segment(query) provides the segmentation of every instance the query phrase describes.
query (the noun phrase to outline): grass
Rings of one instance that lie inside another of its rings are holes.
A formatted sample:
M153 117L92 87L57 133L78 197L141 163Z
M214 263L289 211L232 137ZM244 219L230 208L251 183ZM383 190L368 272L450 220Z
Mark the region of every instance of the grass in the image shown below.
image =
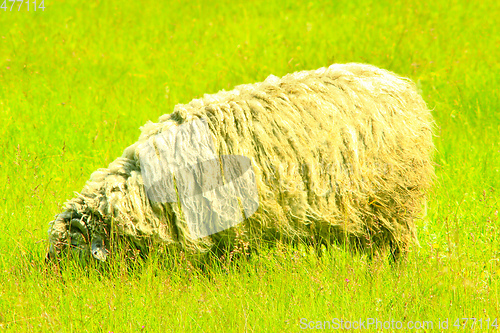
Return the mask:
M500 250L500 124L499 5L497 1L436 0L428 3L417 1L318 1L290 3L275 0L246 2L158 1L47 1L44 11L22 10L0 11L0 149L4 157L0 161L0 328L13 331L166 332L264 331L281 332L324 327L333 318L353 321L375 318L381 321L433 321L433 331L439 331L439 322L448 318L450 331L458 318L481 318L483 330L499 316ZM172 110L174 105L239 84L261 81L269 74L281 75L298 70L318 68L336 62L362 62L376 65L414 79L435 116L437 180L429 198L427 218L419 222L420 248L414 248L405 264L393 268L383 258L371 261L336 248L318 258L306 248L278 247L235 265L215 265L205 273L191 267L182 259L162 261L158 255L133 267L115 261L106 274L93 264L86 269L71 264L61 272L44 265L48 224L64 201L80 190L92 171L105 166L138 138L140 125Z

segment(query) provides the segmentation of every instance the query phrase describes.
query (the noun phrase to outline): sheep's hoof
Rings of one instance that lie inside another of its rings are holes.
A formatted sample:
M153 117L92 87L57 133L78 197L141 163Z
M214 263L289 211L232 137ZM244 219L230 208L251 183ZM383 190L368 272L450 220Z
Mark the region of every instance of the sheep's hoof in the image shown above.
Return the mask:
M93 237L91 246L91 250L93 257L101 261L105 262L109 253L104 244L103 240L99 237Z

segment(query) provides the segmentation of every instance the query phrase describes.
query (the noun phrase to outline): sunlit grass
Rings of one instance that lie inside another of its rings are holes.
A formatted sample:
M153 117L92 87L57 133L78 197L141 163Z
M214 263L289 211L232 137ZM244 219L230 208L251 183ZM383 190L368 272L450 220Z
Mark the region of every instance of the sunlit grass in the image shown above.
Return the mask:
M204 332L223 331L300 331L302 319L315 322L341 318L345 320L376 318L380 320L433 321L435 331L439 321L449 318L451 327L457 318L495 319L499 314L498 289L500 270L499 222L500 136L500 64L499 5L494 1L473 2L436 0L430 3L414 1L356 1L284 3L280 1L230 2L171 1L165 2L45 1L45 11L0 11L0 150L3 154L0 167L0 327L18 331L103 331L124 332L147 331ZM180 257L168 259L156 252L145 261L131 263L121 259L104 269L95 263L83 268L70 261L63 270L44 264L48 224L67 199L80 190L92 171L107 165L139 137L139 126L198 96L265 79L268 74L282 75L298 70L319 68L335 62L366 62L414 79L436 120L436 183L429 197L427 218L419 222L420 247L415 247L401 266L392 266L384 257L371 260L340 249L332 249L319 257L308 249L278 246L231 265L223 262L201 269Z

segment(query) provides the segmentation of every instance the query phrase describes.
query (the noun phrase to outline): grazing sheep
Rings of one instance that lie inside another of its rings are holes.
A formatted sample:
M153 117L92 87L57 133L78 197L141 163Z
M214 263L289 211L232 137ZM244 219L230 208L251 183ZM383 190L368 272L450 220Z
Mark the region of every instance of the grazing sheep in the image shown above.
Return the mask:
M371 253L388 249L395 255L406 252L411 244L417 242L415 220L422 214L426 192L434 178L431 113L411 82L388 71L364 64L336 64L327 68L293 73L280 78L269 76L264 82L238 86L232 91L222 91L175 107L173 113L161 116L158 123L147 122L139 139L106 168L95 171L81 192L65 204L64 210L50 224L48 258L58 257L65 248L81 257L91 256L104 261L115 239L126 239L142 250L157 242L192 255L203 255L217 249L231 247L237 237L254 248L263 242L313 242L317 244L349 244L357 249Z

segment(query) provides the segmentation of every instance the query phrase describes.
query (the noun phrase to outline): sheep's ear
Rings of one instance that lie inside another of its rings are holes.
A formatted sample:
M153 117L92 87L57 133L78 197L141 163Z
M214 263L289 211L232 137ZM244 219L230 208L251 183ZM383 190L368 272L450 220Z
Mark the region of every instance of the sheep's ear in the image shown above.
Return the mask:
M104 242L101 237L97 236L93 236L92 239L91 250L93 257L101 261L106 261L107 256L109 252L108 251L105 246Z

